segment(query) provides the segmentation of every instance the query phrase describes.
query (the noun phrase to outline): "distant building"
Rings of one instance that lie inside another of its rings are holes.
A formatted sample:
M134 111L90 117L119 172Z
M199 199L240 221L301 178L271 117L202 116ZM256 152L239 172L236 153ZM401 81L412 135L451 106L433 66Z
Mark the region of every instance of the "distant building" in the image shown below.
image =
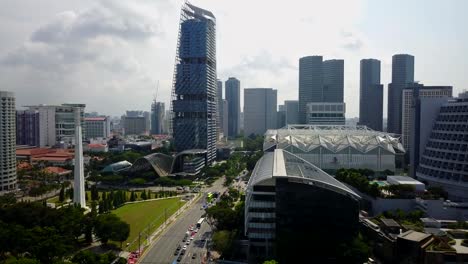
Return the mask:
M277 119L277 128L280 128L285 126L286 124L286 114L285 105L280 105L278 106Z
M375 59L364 59L360 61L360 92L359 115L359 124L364 125L374 130L383 131L383 86L380 82L380 74L381 68L380 61Z
M151 134L153 135L164 134L165 128L164 129L165 111L165 105L163 102L159 102L153 101L151 108Z
M307 124L307 103L318 103L329 102L342 103L343 101L344 89L344 60L326 60L324 61L322 56L308 56L299 59L299 123L303 124Z
M249 238L250 257L267 259L272 258L276 259L281 263L304 263L325 263L333 253L337 246L346 241L351 239L358 233L359 223L359 204L360 196L343 184L311 163L288 151L281 149L277 149L272 152L266 152L256 165L249 180L246 192L245 211L245 235Z
M407 151L410 150L410 135L413 128L411 124L414 117L414 111L415 104L419 100L423 98L446 98L445 101L452 96L452 92L453 88L450 86L425 86L422 84L412 84L404 88L402 92L402 130L401 132L403 145ZM436 116L431 115L431 117L427 116L424 112L424 114L418 116L418 118L424 118L430 120L434 120ZM416 94L415 91L419 91Z
M204 149L208 165L216 159L216 139L217 121L216 96L217 92L216 73L216 20L212 12L192 5L186 2L182 8L175 68L175 78L172 101L173 119L173 131L174 145L177 152L182 152L193 149Z
M15 97L14 93L6 91L0 91L0 142L0 194L9 191L13 191L17 189L17 184L16 157L15 153L16 149L16 123Z
M84 119L85 125L84 123L84 128L85 134L87 139L96 138L108 138L111 136L110 121L110 117L102 116L100 117L85 117Z
M217 124L218 130L217 128L218 135L218 139L219 139L221 132L222 134L224 130L223 129L224 122L223 121L224 116L223 111L224 113L223 100L223 83L222 81L218 79L217 82Z
M426 144L419 163L416 173L417 179L427 182L429 186L441 186L449 195L449 200L456 201L468 202L468 143L468 131L467 127L468 115L468 98L459 98L448 102L442 106L433 126L432 131Z
M123 130L124 135L142 135L147 133L147 130L146 117L142 116L127 116L123 115L121 119Z
M240 132L240 81L234 77L230 77L225 83L225 94L226 92L225 98L228 103L228 132L227 136L231 138L237 137Z
M223 114L223 120L222 118L223 123L222 128L223 126L223 134L227 139L228 133L228 116L229 110L228 101L226 100L222 100Z
M296 99L295 101L289 100L284 101L284 102L286 114L286 124L299 124L299 103Z
M307 106L306 117L307 115L307 124L316 125L345 125L345 103L328 103L325 102L321 103L308 103Z
M341 168L347 168L370 169L376 171L383 171L387 170L394 171L396 167L395 158L404 154L405 150L399 140L399 138L381 131L374 131L366 127L360 126L342 126L296 125L290 125L282 129L268 130L265 134L265 140L263 146L263 151L271 151L275 149L283 149L292 153L324 170L337 170Z
M85 104L63 104L61 105L44 105L28 106L29 110L39 112L39 133L40 137L39 142L40 147L53 146L63 143L69 145L74 144L75 138L74 140L75 126L74 111L75 107L80 108L82 118L81 121L81 125L84 126L84 114ZM85 132L82 137L86 137Z
M39 112L34 110L17 110L16 113L16 144L19 145L40 146L40 137Z
M262 135L269 129L277 128L277 90L273 90L272 88L246 88L244 91L244 135L248 136L252 134L258 135Z
M388 116L387 131L391 133L401 134L402 118L402 93L404 88L414 83L414 56L405 54L397 54L392 57L392 83L389 84L388 89Z

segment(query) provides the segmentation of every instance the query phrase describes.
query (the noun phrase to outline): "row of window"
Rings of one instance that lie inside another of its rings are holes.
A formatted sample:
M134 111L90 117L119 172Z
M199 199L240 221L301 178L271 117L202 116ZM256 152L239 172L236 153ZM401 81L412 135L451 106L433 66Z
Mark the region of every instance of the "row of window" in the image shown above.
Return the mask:
M452 134L436 132L432 132L430 137L433 139L445 140L449 141L453 141L468 142L468 133L466 134Z
M428 168L423 166L419 166L418 171L418 172L427 176L448 180L457 181L461 180L464 182L468 182L468 175L466 175L459 173L450 172L432 169L433 168Z

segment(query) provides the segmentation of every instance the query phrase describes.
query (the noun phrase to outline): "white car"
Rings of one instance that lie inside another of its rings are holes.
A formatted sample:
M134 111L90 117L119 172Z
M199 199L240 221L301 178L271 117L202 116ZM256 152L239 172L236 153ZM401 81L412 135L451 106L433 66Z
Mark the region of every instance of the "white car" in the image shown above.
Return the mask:
M185 245L181 248L185 250L187 249L187 245Z

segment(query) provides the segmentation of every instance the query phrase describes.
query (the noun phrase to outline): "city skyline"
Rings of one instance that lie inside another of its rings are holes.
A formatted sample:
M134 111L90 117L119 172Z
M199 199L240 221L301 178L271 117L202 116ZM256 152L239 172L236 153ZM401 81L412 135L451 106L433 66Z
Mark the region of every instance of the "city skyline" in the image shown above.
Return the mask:
M0 46L0 86L16 93L18 107L36 102L51 104L62 102L85 102L89 111L96 111L106 115L119 116L127 109L135 108L149 111L151 104L149 98L160 80L160 100L168 104L172 85L173 60L177 35L174 28L178 22L181 1L136 2L86 1L69 4L51 0L38 6L34 2L18 1L6 3L1 11L3 22L0 28L4 34L4 41ZM344 100L347 104L347 117L357 117L359 110L359 101L353 96L359 92L359 60L374 57L382 62L382 83L384 87L384 101L387 102L387 91L391 73L391 55L401 53L415 55L417 65L429 65L425 67L415 67L415 80L436 85L453 85L455 95L463 90L466 79L462 71L466 64L460 55L468 42L468 38L457 33L457 28L449 25L466 25L466 19L459 12L466 9L467 3L460 1L427 4L420 1L405 3L407 12L398 12L398 19L382 15L397 9L398 3L374 3L366 1L347 2L340 11L335 9L336 3L294 2L287 7L295 14L286 28L283 21L274 21L278 14L282 14L283 5L268 2L271 13L263 15L261 21L255 20L265 2L252 3L249 9L242 13L243 22L236 21L244 3L213 3L199 0L192 3L207 7L218 15L218 78L224 81L230 76L235 76L242 81L242 87L275 87L278 91L278 102L298 99L298 61L300 57L315 54L330 58L344 59L345 77ZM332 14L340 18L328 25L319 22ZM288 42L275 43L278 34L282 34ZM322 33L320 40L305 37L315 33ZM422 7L426 13L421 17L413 11ZM309 14L307 4L320 12ZM128 21L123 28L115 27L124 21ZM430 33L425 24L432 24ZM387 110L386 102L383 111L385 117ZM262 27L265 34L257 34ZM63 87L67 87L67 93L62 93ZM102 105L102 98L106 98L106 103ZM54 97L45 96L53 93Z

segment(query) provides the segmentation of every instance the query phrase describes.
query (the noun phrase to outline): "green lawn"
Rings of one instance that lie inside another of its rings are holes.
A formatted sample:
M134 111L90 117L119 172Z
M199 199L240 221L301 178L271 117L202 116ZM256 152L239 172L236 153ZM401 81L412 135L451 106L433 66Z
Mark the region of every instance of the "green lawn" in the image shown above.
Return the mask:
M165 218L164 213L167 208L167 219L178 210L179 206L182 206L185 202L180 200L179 198L169 198L163 200L149 201L125 205L111 212L115 214L130 225L130 234L128 239L123 244L124 248L127 242L131 242L138 237L139 232L147 231L142 235L141 244L146 239L146 235L153 232L164 222ZM138 248L138 242L130 246L130 250L134 250ZM151 230L145 230L151 222Z

